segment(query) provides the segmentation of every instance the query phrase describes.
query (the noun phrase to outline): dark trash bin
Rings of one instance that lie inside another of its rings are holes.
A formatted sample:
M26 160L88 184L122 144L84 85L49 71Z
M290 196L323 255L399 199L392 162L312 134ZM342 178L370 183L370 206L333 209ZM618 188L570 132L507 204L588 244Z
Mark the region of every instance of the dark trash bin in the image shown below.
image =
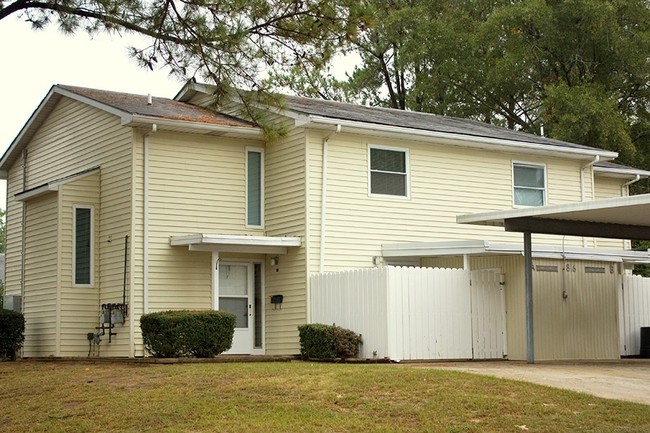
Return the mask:
M641 327L640 342L640 358L650 358L650 327Z

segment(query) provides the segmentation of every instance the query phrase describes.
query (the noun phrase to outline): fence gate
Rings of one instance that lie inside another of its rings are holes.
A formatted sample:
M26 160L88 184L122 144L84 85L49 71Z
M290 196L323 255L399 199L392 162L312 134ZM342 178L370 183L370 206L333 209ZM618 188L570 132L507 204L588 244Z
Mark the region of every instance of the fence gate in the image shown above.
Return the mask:
M504 286L500 283L502 273L498 270L489 270L476 270L471 272L471 306L472 328L472 350L474 359L496 359L505 357L507 353L506 324L506 312Z
M620 354L623 356L634 356L640 354L640 327L650 327L650 278L645 278L635 275L624 275L622 287L619 292L619 312L620 344Z

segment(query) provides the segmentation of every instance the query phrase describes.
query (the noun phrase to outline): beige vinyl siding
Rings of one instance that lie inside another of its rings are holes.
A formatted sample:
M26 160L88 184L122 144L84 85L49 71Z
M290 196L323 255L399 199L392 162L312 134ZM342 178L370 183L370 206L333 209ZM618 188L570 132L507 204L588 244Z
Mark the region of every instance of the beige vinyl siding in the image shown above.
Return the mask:
M450 241L462 239L486 239L496 242L522 244L521 234L507 233L502 228L455 224L456 215L512 208L512 161L546 164L548 204L559 204L580 200L580 161L557 158L545 158L424 143L370 138L344 133L331 138L329 143L326 260L326 271L372 266L373 255L381 255L382 243L422 241ZM409 149L409 168L410 198L368 196L368 148L369 144ZM319 258L320 208L321 136L315 133L309 139L309 162L310 240L310 268L316 270ZM549 236L534 236L534 243L558 244L562 242L561 238ZM582 239L567 237L566 245L582 246Z
M171 309L210 309L212 304L211 253L191 251L186 247L170 247L169 236L200 233L215 234L240 234L263 235L262 229L245 229L245 176L246 146L264 147L261 142L195 135L159 132L150 136L148 151L149 167L149 303L149 312Z
M21 295L21 273L22 227L22 221L23 203L14 200L14 195L18 192L22 191L22 158L18 158L8 172L7 183L7 197L5 247L5 295Z
M86 334L90 332L96 332L100 310L100 283L98 279L100 258L98 236L100 202L99 197L99 189L100 176L99 171L89 175L65 184L59 188L60 212L59 237L60 275L59 279L60 293L59 313L60 329L59 337L60 345L59 356L86 356L88 352L88 343ZM94 266L93 273L95 277L93 287L77 287L73 285L74 211L74 205L90 206L92 210L93 222L93 244ZM108 338L102 338L106 344Z
M12 199L16 193L95 167L101 167L100 180L100 205L97 213L99 220L97 224L99 253L97 259L98 273L94 276L100 295L99 304L107 302L121 302L123 271L124 246L122 242L108 242L109 238L117 240L131 233L131 154L132 130L121 126L119 117L67 98L62 98L28 144L26 188L22 185L22 162L20 158L10 167L8 182L7 248L8 278L7 283L8 293L20 293L20 267L21 205ZM114 338L110 345L102 343L102 356L127 356L129 352L129 332L124 332ZM89 329L85 328L78 330L84 339ZM99 305L92 308L95 315L98 311Z
M266 354L299 354L298 326L307 322L308 307L307 298L307 286L305 224L306 205L305 190L305 135L303 129L292 129L288 136L267 145L265 153L266 232L267 236L301 236L303 245L299 248L290 248L288 255L279 257L279 265L273 269L267 261L265 282L266 284L265 302L266 310ZM281 309L274 309L270 302L270 296L281 293L285 298Z
M622 186L627 180L623 179L611 178L599 176L595 176L595 199L597 200L623 196L621 191ZM598 248L621 249L631 249L630 242L617 239L610 239L596 238L593 242Z
M57 194L51 193L44 196L36 198L28 202L26 206L26 227L29 234L26 240L25 249L25 295L23 301L23 310L26 322L25 340L23 356L30 357L57 355L56 345L59 327L57 323L59 299L57 276L58 262L57 258L58 216L58 205Z
M609 198L618 197L622 196L622 186L627 180L622 179L597 176L595 179L595 199L604 199Z

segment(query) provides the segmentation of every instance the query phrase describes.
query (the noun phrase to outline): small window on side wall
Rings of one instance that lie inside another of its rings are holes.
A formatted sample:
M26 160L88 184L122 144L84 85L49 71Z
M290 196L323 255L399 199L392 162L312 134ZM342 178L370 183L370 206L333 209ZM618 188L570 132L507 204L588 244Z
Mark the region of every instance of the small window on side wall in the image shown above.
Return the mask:
M543 165L528 164L522 163L513 163L513 200L515 206L543 206L546 202L546 192L545 187L546 183L545 168Z
M91 206L74 205L74 221L73 244L74 248L73 257L73 284L76 286L93 286L93 280L93 210Z
M404 197L408 197L408 153L406 150L390 148L376 147L369 147L370 187L370 195L382 195Z

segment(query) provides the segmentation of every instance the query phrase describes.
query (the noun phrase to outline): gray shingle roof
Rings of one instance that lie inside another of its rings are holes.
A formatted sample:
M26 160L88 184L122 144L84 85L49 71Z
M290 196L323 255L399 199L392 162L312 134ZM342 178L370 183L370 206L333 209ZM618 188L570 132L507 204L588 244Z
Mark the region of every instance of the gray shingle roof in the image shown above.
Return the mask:
M595 150L595 148L548 138L492 125L477 121L431 114L385 108L369 107L346 103L291 96L285 96L286 105L289 110L306 115L319 116L335 119L349 120L368 123L430 131L506 140L575 149Z
M148 96L87 88L64 85L58 85L57 87L85 97L114 108L129 114L156 117L164 119L205 123L228 126L245 127L256 127L251 123L198 106L166 98L152 97L152 104L148 105Z

